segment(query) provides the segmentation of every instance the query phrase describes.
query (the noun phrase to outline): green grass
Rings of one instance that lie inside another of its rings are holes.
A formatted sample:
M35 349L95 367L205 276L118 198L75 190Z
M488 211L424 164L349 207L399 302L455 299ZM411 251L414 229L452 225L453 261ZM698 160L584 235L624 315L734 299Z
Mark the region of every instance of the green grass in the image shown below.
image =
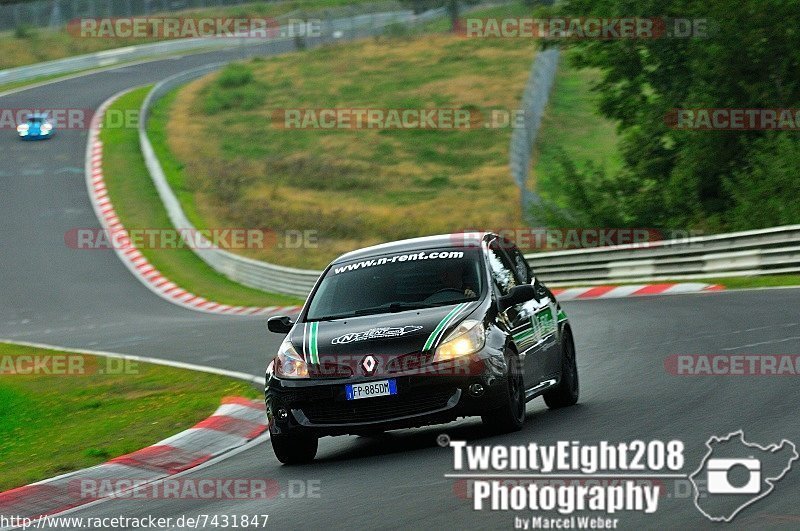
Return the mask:
M619 139L615 123L600 115L597 109L597 94L591 91L592 83L599 79L600 71L593 69L578 69L569 65L569 53L564 53L561 59L555 83L535 146L530 186L549 199L560 203L558 177L562 172L558 163L560 155L565 154L576 163L578 168L584 168L588 162L605 169L608 174L614 173L621 168L622 161L618 146Z
M785 274L787 275L759 275L738 277L705 278L698 281L721 285L729 289L741 289L754 288L775 287L800 286L800 275Z
M71 354L84 359L85 374L47 374L27 375L11 374L9 360L16 356L70 355L60 352L0 343L0 367L5 368L0 374L0 491L16 487L57 475L98 464L118 456L144 448L192 426L213 413L224 396L244 396L257 399L261 394L250 384L215 375L143 363L127 364L123 371L118 364L107 365L106 358Z
M244 251L252 258L299 267L318 268L342 252L379 242L476 227L495 228L520 224L518 192L507 167L511 129L483 127L492 110L516 111L535 53L534 42L510 39L472 39L442 34L374 38L238 64L190 84L158 103L150 126L165 168L189 217L198 227L219 226L267 227L276 230L316 230L319 236L320 248L283 252L278 249ZM482 115L470 130L377 130L283 129L275 113L287 108L452 109L478 111ZM503 79L503 90L496 90L497 79Z
M101 130L101 138L104 144L103 168L109 195L122 224L128 229L143 228L172 228L169 218L147 171L139 148L138 133L136 127L106 127ZM219 274L206 264L189 249L140 249L155 268L172 281L187 290L206 299L225 304L249 306L288 305L300 303L299 299L288 296L267 293L240 285ZM150 87L142 87L124 95L110 106L109 112L138 110Z

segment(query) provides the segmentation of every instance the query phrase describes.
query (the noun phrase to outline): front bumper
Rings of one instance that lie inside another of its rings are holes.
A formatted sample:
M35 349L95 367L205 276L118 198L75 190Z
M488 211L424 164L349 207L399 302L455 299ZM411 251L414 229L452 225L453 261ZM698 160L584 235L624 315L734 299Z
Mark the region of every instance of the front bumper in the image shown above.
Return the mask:
M40 134L39 134L18 135L21 140L45 140L50 138L54 135L52 133L44 135Z
M268 418L272 432L278 434L297 430L311 432L318 436L364 433L445 423L461 417L480 415L497 407L504 398L506 369L495 358L490 363L476 358L465 375L440 374L413 374L383 375L370 378L324 379L282 379L269 374L265 394ZM389 378L396 380L398 394L357 400L346 400L345 384L384 380ZM474 384L480 384L484 391L477 395L469 389Z

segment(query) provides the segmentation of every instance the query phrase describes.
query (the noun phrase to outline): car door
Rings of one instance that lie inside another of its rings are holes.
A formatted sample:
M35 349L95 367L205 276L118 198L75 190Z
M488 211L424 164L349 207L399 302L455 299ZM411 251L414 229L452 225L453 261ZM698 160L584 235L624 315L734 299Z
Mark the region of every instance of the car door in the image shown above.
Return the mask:
M547 316L550 301L546 298L540 302L534 299L523 302L509 308L500 314L500 319L512 336L519 352L526 387L531 389L544 380L552 368L544 347L548 323ZM497 238L490 242L487 249L487 256L495 287L499 296L507 295L512 288L529 280L529 273L520 276L512 260L504 249L512 246L508 241Z
M557 301L548 288L535 277L525 257L517 247L512 245L505 249L513 264L516 273L521 282L534 285L538 300L532 308L534 313L531 324L536 331L536 335L541 341L542 371L542 380L549 379L556 376L560 372L561 351L558 341L557 319L558 313Z

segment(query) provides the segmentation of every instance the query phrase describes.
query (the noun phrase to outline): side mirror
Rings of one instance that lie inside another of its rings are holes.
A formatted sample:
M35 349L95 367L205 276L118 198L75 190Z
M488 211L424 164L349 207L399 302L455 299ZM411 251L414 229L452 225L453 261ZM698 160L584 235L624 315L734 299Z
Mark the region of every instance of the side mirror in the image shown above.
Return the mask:
M267 323L267 327L269 331L275 333L286 334L290 332L294 323L288 316L276 316L268 319Z
M508 294L501 297L498 302L499 308L501 312L506 310L512 306L532 300L539 300L534 286L529 284L525 284L512 287Z

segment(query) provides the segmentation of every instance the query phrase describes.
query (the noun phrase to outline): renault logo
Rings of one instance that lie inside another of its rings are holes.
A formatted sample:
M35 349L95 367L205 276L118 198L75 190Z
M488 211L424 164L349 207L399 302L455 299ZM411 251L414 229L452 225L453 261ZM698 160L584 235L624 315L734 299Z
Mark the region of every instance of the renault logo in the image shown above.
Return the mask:
M361 364L366 374L369 375L375 370L377 363L375 359L372 355L367 355L363 360Z

